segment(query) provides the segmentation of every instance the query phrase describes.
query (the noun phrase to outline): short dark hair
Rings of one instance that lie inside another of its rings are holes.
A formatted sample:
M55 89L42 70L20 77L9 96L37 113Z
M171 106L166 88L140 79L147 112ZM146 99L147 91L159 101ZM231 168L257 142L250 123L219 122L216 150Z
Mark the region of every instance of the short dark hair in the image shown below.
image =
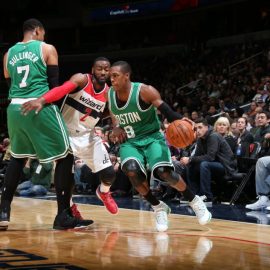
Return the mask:
M105 57L99 57L95 58L93 62L93 66L99 61L105 61L109 63L110 63L109 59Z
M201 123L205 126L209 126L209 124L206 118L201 117L197 119L193 122L197 124L200 123Z
M132 72L130 65L125 61L117 61L118 62L114 62L112 65L112 67L115 66L120 66L121 70L123 73L127 73L131 74Z
M264 111L257 113L260 114L265 114L268 120L269 118L270 120L270 112L269 112L265 110L262 110Z
M30 31L36 30L34 29L38 27L39 27L43 29L44 29L43 25L39 20L33 18L26 20L23 24L23 33Z
M240 119L244 119L246 126L248 123L248 119L246 117L242 116L238 118L237 121Z

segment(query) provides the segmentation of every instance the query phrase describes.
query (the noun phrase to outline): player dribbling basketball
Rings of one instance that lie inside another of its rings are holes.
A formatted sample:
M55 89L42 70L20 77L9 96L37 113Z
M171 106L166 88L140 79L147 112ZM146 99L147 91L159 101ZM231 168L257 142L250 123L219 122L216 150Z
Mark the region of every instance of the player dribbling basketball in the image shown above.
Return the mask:
M169 150L165 142L164 136L160 132L160 125L157 113L157 109L171 122L182 117L178 113L174 112L161 98L159 93L154 87L140 83L131 82L130 78L131 72L131 67L126 61L118 61L111 66L110 73L112 86L109 90L108 94L109 108L112 114L114 127L113 132L118 138L121 143L120 152L122 170L129 178L131 182L136 189L152 206L155 213L156 221L156 227L158 231L165 231L168 227L168 220L167 216L170 212L170 208L163 202L157 200L151 193L146 177L147 174L146 169L148 163L149 168L156 178L167 183L182 193L189 201L192 208L198 217L199 223L203 225L208 223L211 219L211 214L207 209L203 201L190 190L180 175L174 172Z

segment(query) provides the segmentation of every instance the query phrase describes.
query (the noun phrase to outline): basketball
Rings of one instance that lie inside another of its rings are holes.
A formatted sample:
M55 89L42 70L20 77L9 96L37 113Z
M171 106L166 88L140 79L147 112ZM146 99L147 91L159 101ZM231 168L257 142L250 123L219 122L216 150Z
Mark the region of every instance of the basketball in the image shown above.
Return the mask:
M192 127L192 124L185 120L176 120L169 124L169 125L166 131L166 137L169 144L175 147L180 148L184 148L190 145L194 142L195 138L195 133Z

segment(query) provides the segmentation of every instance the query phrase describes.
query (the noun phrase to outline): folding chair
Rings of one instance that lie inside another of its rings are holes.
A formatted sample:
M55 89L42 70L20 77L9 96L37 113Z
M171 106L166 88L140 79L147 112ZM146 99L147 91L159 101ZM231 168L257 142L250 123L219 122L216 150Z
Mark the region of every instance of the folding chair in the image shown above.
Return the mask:
M240 195L245 187L256 167L256 163L258 158L258 156L261 150L261 146L260 143L256 142L255 142L249 145L249 156L247 157L239 157L238 160L239 158L238 162L243 162L248 168L247 172L244 174L240 182L240 183L232 196L230 201L230 205L234 204L238 199Z

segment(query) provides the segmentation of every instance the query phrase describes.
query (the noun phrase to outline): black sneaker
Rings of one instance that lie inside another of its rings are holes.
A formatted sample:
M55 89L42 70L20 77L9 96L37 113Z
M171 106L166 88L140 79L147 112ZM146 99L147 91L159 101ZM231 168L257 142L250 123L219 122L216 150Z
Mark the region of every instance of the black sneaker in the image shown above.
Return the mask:
M7 230L8 228L9 223L10 219L10 206L6 207L0 208L0 230Z
M53 228L53 229L60 230L64 230L78 228L84 228L92 224L94 222L91 220L81 220L73 216L70 208L69 208L67 209L66 209L61 213L56 216L54 221Z

